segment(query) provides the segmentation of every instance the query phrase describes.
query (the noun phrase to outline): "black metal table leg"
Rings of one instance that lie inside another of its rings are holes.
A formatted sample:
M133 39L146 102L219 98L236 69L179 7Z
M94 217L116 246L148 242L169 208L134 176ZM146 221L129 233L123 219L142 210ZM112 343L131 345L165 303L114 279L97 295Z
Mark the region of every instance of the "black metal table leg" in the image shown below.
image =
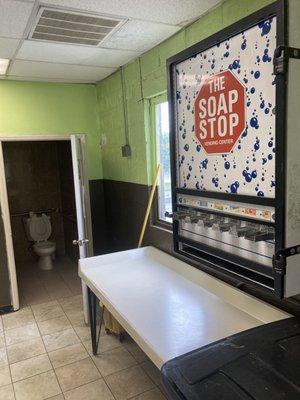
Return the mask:
M91 335L92 347L93 355L97 355L101 329L103 317L103 309L102 309L99 323L99 327L98 336L97 333L97 299L96 295L92 292L90 288L88 288L88 293L89 315L90 327Z

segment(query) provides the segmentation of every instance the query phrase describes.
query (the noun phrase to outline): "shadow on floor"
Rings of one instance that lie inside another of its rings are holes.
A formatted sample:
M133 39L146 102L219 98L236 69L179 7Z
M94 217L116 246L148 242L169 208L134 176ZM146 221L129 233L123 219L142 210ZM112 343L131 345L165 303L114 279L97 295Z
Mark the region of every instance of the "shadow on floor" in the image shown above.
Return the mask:
M39 268L37 262L27 263L23 265L17 265L17 275L19 288L20 304L22 306L31 305L45 302L60 298L73 296L81 293L81 281L78 275L78 267L76 263L68 257L66 256L57 258L54 262L54 268L49 271L44 271Z

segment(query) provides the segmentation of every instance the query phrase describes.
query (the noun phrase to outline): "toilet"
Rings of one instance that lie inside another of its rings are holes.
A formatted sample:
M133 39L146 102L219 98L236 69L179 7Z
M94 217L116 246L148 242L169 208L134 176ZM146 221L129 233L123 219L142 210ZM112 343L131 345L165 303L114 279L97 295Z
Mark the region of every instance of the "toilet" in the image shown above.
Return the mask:
M45 214L42 214L39 216L32 212L30 212L29 217L25 221L26 230L27 234L29 240L35 242L33 246L33 250L39 257L39 268L43 270L51 270L53 267L52 259L54 258L56 247L56 243L48 240L50 236L52 231L51 226L50 217Z

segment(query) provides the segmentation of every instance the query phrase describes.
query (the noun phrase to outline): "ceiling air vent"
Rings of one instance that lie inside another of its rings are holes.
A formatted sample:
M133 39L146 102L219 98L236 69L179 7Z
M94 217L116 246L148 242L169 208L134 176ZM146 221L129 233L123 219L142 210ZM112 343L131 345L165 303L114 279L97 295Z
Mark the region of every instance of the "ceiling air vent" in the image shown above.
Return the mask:
M45 7L41 7L38 13L33 27L29 35L29 39L57 42L81 45L97 46L109 35L110 35L126 21L126 20L117 18L65 10Z

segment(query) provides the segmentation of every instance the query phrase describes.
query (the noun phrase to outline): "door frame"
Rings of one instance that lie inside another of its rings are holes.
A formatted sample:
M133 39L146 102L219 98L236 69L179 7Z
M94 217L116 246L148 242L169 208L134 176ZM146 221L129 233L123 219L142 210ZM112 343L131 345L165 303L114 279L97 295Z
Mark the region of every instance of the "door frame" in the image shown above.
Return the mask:
M74 136L78 137L80 141L82 156L83 174L82 178L86 189L84 193L84 202L86 206L86 225L89 242L87 246L87 256L93 256L93 245L92 228L90 202L89 184L86 171L86 134L79 133L81 134L55 134L47 135L43 134L23 135L19 136L0 134L0 201L3 219L4 228L8 263L8 268L10 283L11 300L13 309L15 312L20 308L15 258L10 218L10 213L6 179L4 166L3 143L8 142L39 141L69 141L72 154L73 155L73 151L71 144L71 137Z

